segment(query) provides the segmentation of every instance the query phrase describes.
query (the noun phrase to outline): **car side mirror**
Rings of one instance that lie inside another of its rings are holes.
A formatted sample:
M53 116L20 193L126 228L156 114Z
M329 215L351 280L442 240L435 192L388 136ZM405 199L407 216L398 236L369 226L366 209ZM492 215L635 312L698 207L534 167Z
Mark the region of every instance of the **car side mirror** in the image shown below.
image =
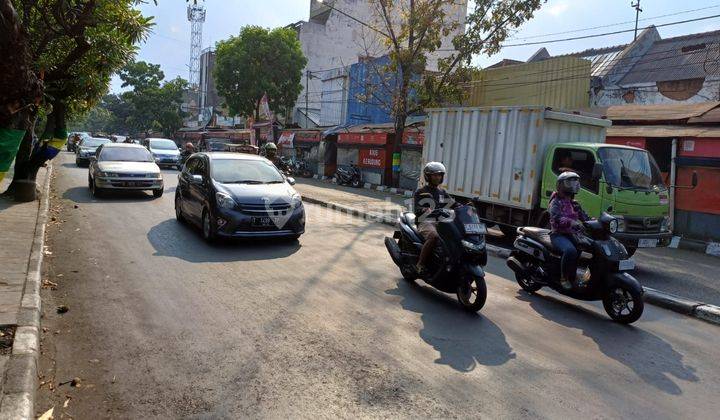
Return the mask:
M603 168L602 164L598 163L594 163L596 164L593 166L592 175L592 179L595 180L599 180L601 177L603 172Z
M691 183L692 187L693 188L697 187L698 183L698 175L696 171L693 171Z
M296 180L292 177L288 177L286 178L287 182L291 185L295 185L296 184Z
M195 184L202 184L203 180L203 179L202 175L199 175L195 174L191 176L191 182Z

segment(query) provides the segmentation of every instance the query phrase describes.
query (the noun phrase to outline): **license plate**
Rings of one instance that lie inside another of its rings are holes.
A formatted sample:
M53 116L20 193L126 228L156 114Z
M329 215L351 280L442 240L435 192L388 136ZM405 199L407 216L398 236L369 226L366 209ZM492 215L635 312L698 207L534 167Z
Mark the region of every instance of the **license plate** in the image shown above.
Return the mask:
M657 247L658 241L658 239L639 239L638 244L638 248L652 248Z
M626 259L628 260L623 260L619 261L619 269L620 271L624 271L633 270L635 267L635 261L631 259Z
M251 223L253 226L260 227L264 227L271 226L273 223L271 218L269 217L254 217L251 219Z
M464 225L465 229L466 234L485 234L486 230L484 224L478 223L469 223L471 224L466 224Z

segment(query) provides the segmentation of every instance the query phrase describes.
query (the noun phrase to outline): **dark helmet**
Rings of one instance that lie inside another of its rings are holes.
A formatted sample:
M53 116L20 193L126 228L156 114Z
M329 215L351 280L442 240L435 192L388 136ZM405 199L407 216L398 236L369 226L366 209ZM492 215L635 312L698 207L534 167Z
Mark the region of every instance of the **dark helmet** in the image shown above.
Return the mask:
M270 150L277 151L277 147L275 144L275 143L270 142L265 144L264 148L266 152Z
M561 173L558 177L556 186L558 191L570 195L574 195L578 193L580 188L580 177L577 173L568 171Z
M423 172L424 178L426 182L430 182L430 176L436 174L440 174L444 176L446 172L446 168L442 163L438 162L430 162L425 165Z

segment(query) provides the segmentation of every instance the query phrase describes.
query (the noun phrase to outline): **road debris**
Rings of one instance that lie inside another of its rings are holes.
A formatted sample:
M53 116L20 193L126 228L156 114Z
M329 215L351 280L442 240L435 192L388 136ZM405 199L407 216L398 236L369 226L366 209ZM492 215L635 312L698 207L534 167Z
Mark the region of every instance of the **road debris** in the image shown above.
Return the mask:
M38 420L49 420L53 419L54 407L52 407L44 413L39 417L38 416Z
M43 282L42 287L44 289L57 290L57 288L58 284L49 280L45 279Z
M57 307L57 312L58 314L62 314L65 313L69 311L69 307L66 305L61 305Z

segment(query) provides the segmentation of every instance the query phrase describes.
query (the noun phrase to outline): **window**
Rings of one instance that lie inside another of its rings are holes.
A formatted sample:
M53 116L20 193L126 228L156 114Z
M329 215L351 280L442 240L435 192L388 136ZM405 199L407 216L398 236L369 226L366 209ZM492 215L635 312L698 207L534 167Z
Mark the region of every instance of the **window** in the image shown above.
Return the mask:
M103 147L99 149L99 161L112 161L135 162L153 162L152 155L145 149L136 147L132 148L118 147L111 147L107 148Z
M252 183L256 184L279 183L284 182L284 178L278 170L271 164L267 162L258 160L230 159L214 159L212 166L212 178L216 181L222 183Z
M599 192L599 186L597 180L592 180L592 174L595 163L595 159L593 155L590 151L580 149L558 148L555 152L553 159L552 170L557 175L565 171L569 171L576 172L580 177L581 184L582 188L589 190L595 193Z

